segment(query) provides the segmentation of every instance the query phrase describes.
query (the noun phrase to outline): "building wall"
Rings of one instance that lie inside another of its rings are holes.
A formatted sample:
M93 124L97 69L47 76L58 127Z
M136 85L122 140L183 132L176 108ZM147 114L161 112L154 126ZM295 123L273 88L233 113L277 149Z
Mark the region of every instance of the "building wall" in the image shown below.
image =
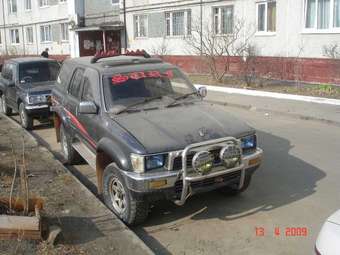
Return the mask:
M61 40L61 23L65 23L69 21L68 12L68 1L64 2L60 2L59 0L48 0L49 6L39 7L37 0L31 0L31 10L25 10L24 4L25 0L17 0L17 13L9 13L8 8L8 1L4 0L4 10L5 22L0 18L0 27L2 38L1 36L2 41L0 49L2 55L6 54L6 50L5 43L7 46L7 53L10 55L33 55L40 54L45 48L49 48L51 55L70 55L70 45L68 40L66 41ZM41 25L51 25L52 35L52 42L41 42L40 29ZM10 29L19 29L19 44L14 44L10 42ZM27 43L26 27L32 27L33 31L33 43ZM2 4L0 10L2 14ZM6 34L6 41L5 38L5 32Z
M276 32L262 33L255 32L257 27L257 3L267 1L241 0L203 0L202 14L204 27L207 24L212 27L213 7L234 5L234 19L244 20L245 24L241 39L253 34L250 43L256 46L258 55L265 58L259 58L258 65L259 73L266 75L266 69L269 73L270 66L274 65L270 71L272 76L285 79L295 79L292 70L301 69L300 79L312 82L323 82L340 83L339 63L326 59L323 53L323 46L333 43L340 43L340 30L316 30L312 31L305 29L305 0L276 0ZM144 49L152 53L162 45L166 45L167 50L166 55L170 55L167 60L180 65L188 72L200 72L208 69L192 55L196 55L182 37L166 37L164 32L165 28L165 12L190 9L192 17L192 26L200 24L201 11L200 0L127 0L127 28L129 48L134 49ZM134 38L134 15L143 15L148 15L147 36L142 38ZM242 63L234 63L234 70L238 70ZM294 59L298 57L303 58L299 63Z

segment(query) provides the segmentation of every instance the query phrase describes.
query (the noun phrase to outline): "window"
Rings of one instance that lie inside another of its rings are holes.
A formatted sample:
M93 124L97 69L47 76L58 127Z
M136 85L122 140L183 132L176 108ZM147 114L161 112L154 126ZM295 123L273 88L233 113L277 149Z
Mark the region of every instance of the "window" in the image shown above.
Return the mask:
M70 85L69 92L70 94L76 98L80 98L81 90L81 85L82 83L84 70L80 69L76 69L76 71L75 71Z
M17 0L8 0L8 11L11 15L12 14L17 12Z
M50 42L52 41L51 30L51 26L49 25L45 25L47 26L41 26L40 29L41 42Z
M224 7L217 7L213 8L213 19L214 33L217 34L229 34L233 32L233 25L234 7L232 6L226 6Z
M11 29L10 32L10 39L12 44L18 44L20 43L19 34L19 30L17 29Z
M31 0L25 0L24 5L25 10L31 10L32 8Z
M135 16L134 17L134 34L135 38L142 37L146 37L147 35L147 16L145 15L137 15Z
M64 3L68 2L66 1L68 0L59 0L59 2Z
M191 33L191 12L192 11L189 10L185 11L181 11L169 12L165 13L166 25L166 35L169 36L179 36L190 35Z
M316 29L320 30L325 29L340 28L340 0L305 0L305 29Z
M260 32L276 32L276 1L269 1L267 2L262 2L257 4L257 31Z
M119 1L121 0L112 0L112 4L119 4Z
M11 81L13 80L13 75L14 65L12 64L5 64L3 68L3 70L1 74L3 78Z
M94 101L94 98L92 90L90 81L89 80L86 76L84 79L83 89L82 100L85 101Z
M33 27L27 27L26 30L26 40L28 44L30 44L34 43L33 34Z
M48 0L39 0L39 7L44 7L48 6Z
M68 41L69 39L69 34L68 23L62 23L61 26L61 40L64 41Z

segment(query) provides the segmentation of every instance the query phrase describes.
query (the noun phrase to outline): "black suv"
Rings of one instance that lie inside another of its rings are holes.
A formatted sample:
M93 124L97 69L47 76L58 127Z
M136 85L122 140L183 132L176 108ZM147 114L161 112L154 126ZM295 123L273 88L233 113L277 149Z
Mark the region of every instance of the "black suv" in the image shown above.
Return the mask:
M27 57L23 58L17 58L11 59L5 62L2 68L2 72L0 78L0 111L8 115L12 114L12 110L18 111L20 116L22 126L27 129L33 129L33 118L44 118L48 117L50 104L49 100L52 88L56 80L60 67L57 61L38 57Z
M257 145L255 130L225 111L222 107L201 100L206 93L206 88L196 89L188 79L178 68L159 59L151 58L144 52L130 53L124 56L78 58L65 61L61 69L56 87L52 93L53 110L56 114L54 120L57 138L61 142L62 152L66 161L71 164L77 162L81 156L95 169L97 177L98 194L102 194L106 205L128 224L137 224L147 217L150 202L162 199L169 199L182 206L189 196L196 193L217 189L230 194L238 194L248 187L252 175L261 163L262 151Z

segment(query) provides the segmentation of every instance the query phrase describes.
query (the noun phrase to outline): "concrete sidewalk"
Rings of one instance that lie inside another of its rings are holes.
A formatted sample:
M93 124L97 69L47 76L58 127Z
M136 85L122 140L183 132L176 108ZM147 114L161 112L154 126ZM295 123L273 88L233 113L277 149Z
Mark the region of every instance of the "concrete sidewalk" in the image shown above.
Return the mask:
M266 97L245 95L233 93L226 93L220 92L210 91L208 86L208 95L205 100L210 101L214 103L237 107L269 113L274 113L287 115L298 118L303 119L307 119L325 122L335 125L340 126L340 106L336 105L322 104L300 101L293 100L272 98Z

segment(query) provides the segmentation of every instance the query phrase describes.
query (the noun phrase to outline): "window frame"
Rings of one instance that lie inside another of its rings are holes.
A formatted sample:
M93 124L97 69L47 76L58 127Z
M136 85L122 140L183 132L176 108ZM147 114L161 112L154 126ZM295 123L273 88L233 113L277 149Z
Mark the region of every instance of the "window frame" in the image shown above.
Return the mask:
M167 11L164 13L165 23L165 36L169 38L173 37L174 38L180 38L186 36L191 36L192 18L192 13L191 9L183 9L179 10ZM183 29L184 33L183 35L174 35L173 30L173 26L174 18L173 14L176 13L180 13L183 12L184 14L183 20L184 24L183 23L184 27ZM190 18L190 24L189 21L189 16ZM169 29L169 35L168 32L168 27ZM169 28L168 25L168 21L169 23ZM190 16L189 14L190 12Z
M31 11L32 9L32 0L24 0L24 9L27 13L27 11ZM29 6L29 8L26 7L28 7L28 3L27 5L28 1L30 3Z
M29 26L25 28L26 44L30 44L28 45L34 44L34 35L33 26ZM30 38L28 31L31 30L32 34L31 35L32 37ZM33 39L31 40L28 39Z
M52 26L50 25L41 25L40 28L40 42L43 43L49 43L53 42L52 33ZM48 33L50 38L48 39L50 40L46 40L46 30L47 26L49 29L49 33ZM42 35L44 34L44 40L41 39L43 39ZM43 29L43 34L42 32Z
M213 6L212 9L212 19L213 33L216 35L228 35L232 34L234 29L235 15L235 8L234 4L226 4L228 5L218 6ZM222 9L224 9L225 8L231 8L232 10L232 31L229 33L223 33L222 28L223 28L222 19ZM216 19L217 17L217 21L218 27L217 26L218 31L216 31ZM218 9L218 13L214 12Z
M38 4L39 8L44 8L49 7L49 1L47 0L38 0Z
M19 30L18 28L14 28L9 30L10 32L10 41L11 45L19 45L20 43L20 37ZM14 34L15 38L15 43L13 40L13 36ZM12 35L12 32L16 32L13 34ZM17 39L19 40L16 40Z
M314 26L311 28L307 28L307 13L308 1L310 0L304 0L303 3L303 28L302 33L314 33L318 34L329 33L340 33L340 26L335 28L334 23L334 19L335 15L334 14L335 0L330 0L330 8L329 27L327 28L318 28L318 6L319 0L315 0L316 2L315 12L316 18L315 16Z
M148 15L144 14L136 14L138 15L133 15L133 19L134 37L135 39L142 38L140 39L147 38L148 38ZM144 28L145 34L146 35L141 35L141 17L144 17L145 19L144 23L145 29Z
M7 1L8 7L8 13L11 14L16 14L18 10L18 1L16 0L9 0ZM15 1L15 8L12 7L14 6L13 4ZM15 12L14 10L15 9Z
M277 1L275 0L269 0L265 1L260 1L255 3L256 5L256 32L255 34L256 36L267 35L267 36L276 35L277 29L277 20L278 22L277 15ZM274 2L276 6L275 23L275 31L268 31L268 3L272 3ZM264 5L265 6L264 19L264 31L260 31L258 30L259 22L259 7L260 5Z
M61 39L62 42L68 42L69 40L69 29L68 25L69 27L68 23L60 23ZM64 37L65 34L65 39Z

